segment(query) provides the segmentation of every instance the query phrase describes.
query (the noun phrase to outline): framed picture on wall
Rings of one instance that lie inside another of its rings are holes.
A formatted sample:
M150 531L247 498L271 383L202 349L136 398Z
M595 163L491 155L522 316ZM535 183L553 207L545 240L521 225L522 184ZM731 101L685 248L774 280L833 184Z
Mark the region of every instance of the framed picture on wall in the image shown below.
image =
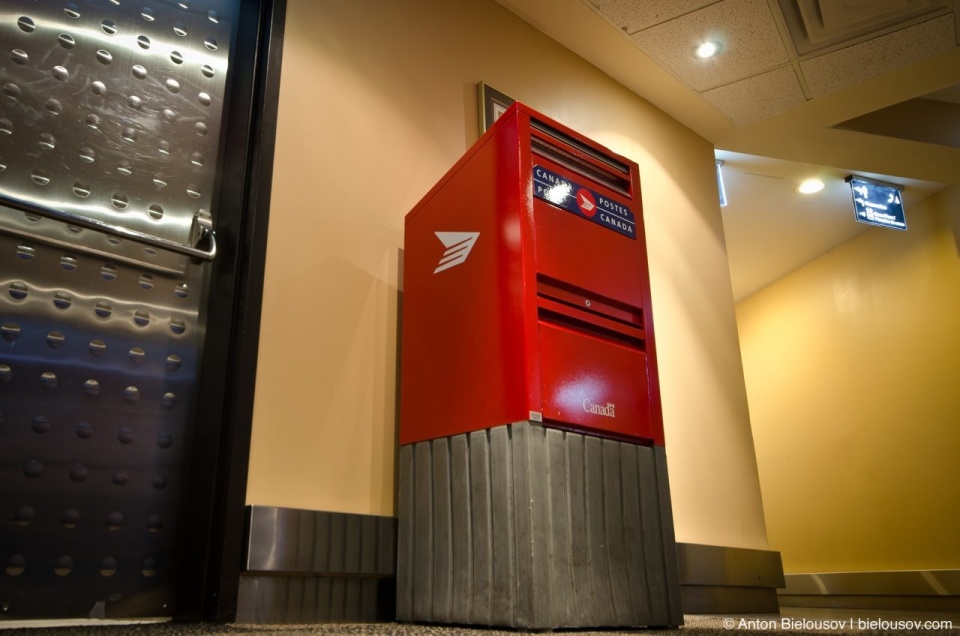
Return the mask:
M481 135L506 111L508 107L516 101L499 91L480 81L478 85L479 111L479 131Z

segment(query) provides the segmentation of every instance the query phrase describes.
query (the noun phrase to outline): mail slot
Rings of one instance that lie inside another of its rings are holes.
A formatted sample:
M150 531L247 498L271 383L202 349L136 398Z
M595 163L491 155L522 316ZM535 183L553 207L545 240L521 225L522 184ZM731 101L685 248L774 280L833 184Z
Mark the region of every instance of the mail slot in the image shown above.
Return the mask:
M601 436L662 445L663 437L638 165L521 104L515 104L406 216L403 293L400 442L406 444L527 420Z

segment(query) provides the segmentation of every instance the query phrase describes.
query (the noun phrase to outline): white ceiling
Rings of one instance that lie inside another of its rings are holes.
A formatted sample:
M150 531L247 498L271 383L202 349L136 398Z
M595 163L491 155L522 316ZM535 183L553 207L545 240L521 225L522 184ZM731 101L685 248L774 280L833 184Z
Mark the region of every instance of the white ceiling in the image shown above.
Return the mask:
M738 301L864 231L892 231L855 223L845 176L855 173L903 185L908 225L911 206L948 184L960 183L960 144L953 143L960 132L960 19L953 0L497 0L499 3L714 143L723 161L729 206L722 212L735 296ZM800 179L818 174L828 185L819 195L804 197L794 191ZM718 40L724 48L716 58L702 62L692 55L696 45L706 39Z
M836 168L780 160L726 151L717 151L717 157L724 162L722 170L729 203L723 210L724 230L735 300L739 301L865 231L886 232L899 230L875 228L855 221L850 186L843 180L852 172ZM942 188L943 184L857 172L860 176L896 183L904 188L903 197L909 232L910 208ZM800 195L795 190L804 178L820 178L827 186L816 195Z

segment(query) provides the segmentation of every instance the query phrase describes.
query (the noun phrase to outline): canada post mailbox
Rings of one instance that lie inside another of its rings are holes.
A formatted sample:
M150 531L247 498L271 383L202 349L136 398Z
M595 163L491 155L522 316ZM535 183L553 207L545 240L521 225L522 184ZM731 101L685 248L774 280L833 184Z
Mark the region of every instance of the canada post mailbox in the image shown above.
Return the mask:
M401 444L406 444L523 420L661 446L663 435L638 166L560 124L517 104L461 159L406 217L402 321Z
M398 479L397 619L401 620L538 629L633 626L674 626L682 622L674 536L668 488L638 165L522 105L514 103L406 217L403 275L400 445Z

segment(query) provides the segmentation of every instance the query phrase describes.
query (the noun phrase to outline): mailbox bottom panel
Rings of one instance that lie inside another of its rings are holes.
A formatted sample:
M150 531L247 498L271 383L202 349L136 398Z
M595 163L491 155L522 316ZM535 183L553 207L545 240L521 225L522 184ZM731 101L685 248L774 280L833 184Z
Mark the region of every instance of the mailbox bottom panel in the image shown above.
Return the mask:
M635 438L653 440L654 434L650 414L648 393L647 356L643 351L608 342L564 328L541 322L539 326L540 334L543 414L545 418L580 428Z
M539 629L595 627L677 626L682 622L675 544L663 448L637 445L548 428L528 421L400 447L397 620Z

